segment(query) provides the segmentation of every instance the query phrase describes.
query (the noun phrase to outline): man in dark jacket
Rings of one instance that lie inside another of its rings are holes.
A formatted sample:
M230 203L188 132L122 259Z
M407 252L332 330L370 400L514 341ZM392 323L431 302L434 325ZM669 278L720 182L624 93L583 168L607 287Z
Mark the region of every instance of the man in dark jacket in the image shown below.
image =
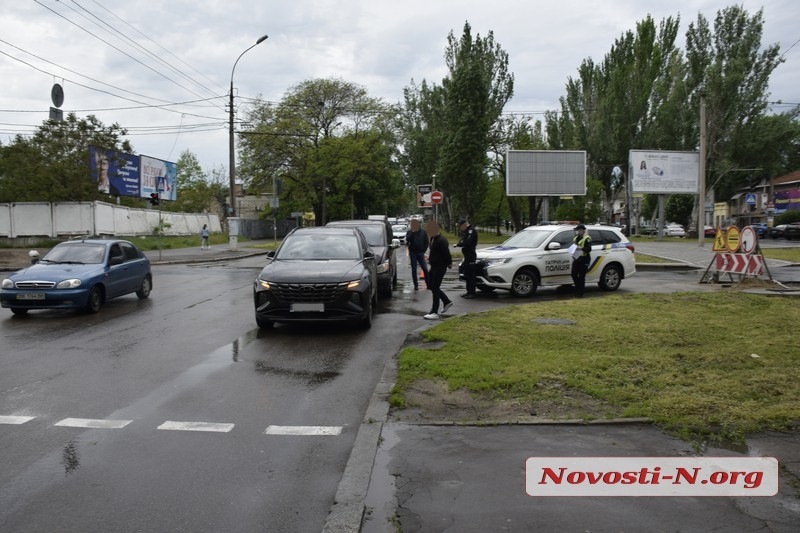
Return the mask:
M412 219L410 223L410 227L405 236L412 273L412 278L415 291L419 289L417 268L418 264L421 269L427 286L429 273L425 257L425 253L428 248L428 236L426 231L421 228L421 222L417 219Z
M430 313L423 316L424 319L433 320L440 318L438 313L440 301L444 304L442 309L442 313L448 312L453 303L441 289L441 284L447 269L452 266L452 258L449 248L449 244L445 236L441 234L439 224L435 221L429 221L427 225L427 232L430 237L429 266L428 286L432 294L432 305Z
M472 227L466 219L463 218L458 221L458 227L461 234L459 242L454 246L461 247L464 258L463 267L467 291L462 297L467 298L476 298L476 278L477 274L476 269L476 260L477 262L476 248L478 241L477 231Z

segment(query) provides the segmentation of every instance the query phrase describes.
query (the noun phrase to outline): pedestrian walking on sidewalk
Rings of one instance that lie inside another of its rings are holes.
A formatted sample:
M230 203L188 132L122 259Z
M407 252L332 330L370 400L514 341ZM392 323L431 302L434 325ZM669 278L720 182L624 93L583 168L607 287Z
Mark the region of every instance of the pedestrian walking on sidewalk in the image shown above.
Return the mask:
M209 242L209 237L210 233L206 223L202 228L200 233L201 239L201 249L210 249Z
M412 279L415 291L419 288L417 267L420 267L427 287L429 274L425 256L428 246L428 235L426 231L421 228L421 222L417 219L411 219L410 226L405 238L412 272Z
M449 243L444 235L441 234L438 222L434 221L429 221L427 225L427 232L430 237L429 264L428 287L432 294L432 306L430 312L422 317L428 320L435 320L439 318L439 308L440 302L443 303L442 313L445 313L452 307L453 303L446 294L442 291L441 286L444 276L448 268L452 267L452 257L449 248Z

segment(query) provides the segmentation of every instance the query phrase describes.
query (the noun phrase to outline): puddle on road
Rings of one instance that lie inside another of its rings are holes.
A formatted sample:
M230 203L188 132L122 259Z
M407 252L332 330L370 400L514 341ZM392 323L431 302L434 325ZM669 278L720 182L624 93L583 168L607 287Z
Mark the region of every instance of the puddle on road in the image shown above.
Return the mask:
M267 374L282 377L287 377L303 381L309 385L319 385L325 383L334 379L341 374L335 371L330 371L314 372L302 370L296 370L272 366L262 361L255 361L255 372L262 374Z

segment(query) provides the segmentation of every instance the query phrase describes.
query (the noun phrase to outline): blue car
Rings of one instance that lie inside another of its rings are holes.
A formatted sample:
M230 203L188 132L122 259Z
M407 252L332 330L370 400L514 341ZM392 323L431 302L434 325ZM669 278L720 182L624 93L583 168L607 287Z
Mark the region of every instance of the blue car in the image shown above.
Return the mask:
M36 263L9 276L0 284L0 307L11 309L15 315L23 315L33 309L80 309L90 313L97 313L104 303L113 298L134 293L141 299L148 298L152 287L152 277L149 260L133 243L124 240L110 239L83 239L60 243Z
M767 236L769 229L767 223L762 222L760 223L756 223L750 224L756 231L759 238L763 238Z

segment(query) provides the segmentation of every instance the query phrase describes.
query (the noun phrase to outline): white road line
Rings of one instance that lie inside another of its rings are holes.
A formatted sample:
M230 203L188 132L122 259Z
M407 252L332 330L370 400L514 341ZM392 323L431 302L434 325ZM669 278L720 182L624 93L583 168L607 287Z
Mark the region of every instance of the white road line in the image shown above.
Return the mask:
M283 426L271 425L265 430L265 434L272 435L310 436L333 436L340 435L342 430L342 426Z
M225 433L229 432L234 428L235 424L217 423L195 422L166 421L156 429L163 430L186 431L215 432L220 432Z
M133 421L131 420L112 420L92 419L70 418L66 418L54 424L53 426L101 429L122 429Z
M0 415L0 424L5 424L18 425L23 424L29 421L34 419L36 417L22 416L6 416Z

